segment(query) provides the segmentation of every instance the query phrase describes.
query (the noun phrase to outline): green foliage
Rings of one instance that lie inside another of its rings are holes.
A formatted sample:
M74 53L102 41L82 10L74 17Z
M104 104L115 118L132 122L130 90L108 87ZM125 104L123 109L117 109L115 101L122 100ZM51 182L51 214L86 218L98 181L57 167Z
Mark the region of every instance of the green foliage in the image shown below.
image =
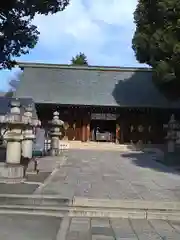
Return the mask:
M15 64L14 57L19 57L20 55L29 53L30 49L34 48L38 40L39 31L37 31L37 27L32 24L32 20L33 20L36 14L42 14L46 15L50 13L51 14L64 10L68 4L70 0L10 0L6 1L2 0L0 3L0 69L5 68L11 69Z
M154 75L158 81L168 84L175 81L179 81L180 77L180 4L179 0L154 0L150 1L144 0L139 0L137 7L134 14L134 18L136 26L136 30L132 42L132 46L136 56L137 60L141 63L145 63L151 66L154 71Z
M9 90L6 94L5 92L5 96L11 98L13 97L14 92L11 90Z
M87 58L85 54L80 52L79 54L78 54L74 57L73 57L71 61L72 65L88 65L88 63Z

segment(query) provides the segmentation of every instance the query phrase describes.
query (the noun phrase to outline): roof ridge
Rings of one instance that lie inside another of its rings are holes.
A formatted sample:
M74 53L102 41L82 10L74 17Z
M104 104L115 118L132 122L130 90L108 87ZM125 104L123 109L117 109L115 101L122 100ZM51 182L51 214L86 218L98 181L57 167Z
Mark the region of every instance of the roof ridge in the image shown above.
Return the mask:
M147 67L129 67L111 66L100 66L92 65L88 66L84 65L79 66L75 65L67 64L61 64L45 63L27 62L18 62L17 65L22 68L48 68L65 69L83 70L87 70L112 71L143 71L147 72L148 71L152 71L152 69Z

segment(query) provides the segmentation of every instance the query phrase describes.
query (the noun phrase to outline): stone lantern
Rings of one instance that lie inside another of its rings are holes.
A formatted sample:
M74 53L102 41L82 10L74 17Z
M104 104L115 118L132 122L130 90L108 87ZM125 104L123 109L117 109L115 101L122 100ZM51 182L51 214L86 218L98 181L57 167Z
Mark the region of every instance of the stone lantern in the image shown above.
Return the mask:
M64 123L63 121L59 119L59 111L58 113L57 111L53 113L53 117L52 121L49 122L49 123L51 126L51 130L50 134L51 138L51 155L54 156L59 156L60 152L60 142L61 132L61 128Z
M6 150L6 164L0 169L0 173L1 177L6 178L23 178L24 173L23 172L23 166L20 165L21 155L21 143L23 139L22 130L24 126L24 124L20 111L20 102L16 99L11 101L10 109L10 113L4 116L0 116L0 123L8 130L4 137L4 141L5 139L7 143Z
M32 158L33 146L33 142L35 138L34 129L36 127L40 125L41 124L39 120L37 119L33 119L32 113L33 109L31 105L30 105L26 107L25 110L23 118L24 125L23 132L22 150L22 155L23 157L31 159Z
M168 151L169 153L173 153L175 150L175 146L177 138L178 140L177 133L177 129L179 128L178 123L175 119L175 117L173 114L170 118L170 119L167 125L166 124L167 132L167 137L166 135L167 143Z

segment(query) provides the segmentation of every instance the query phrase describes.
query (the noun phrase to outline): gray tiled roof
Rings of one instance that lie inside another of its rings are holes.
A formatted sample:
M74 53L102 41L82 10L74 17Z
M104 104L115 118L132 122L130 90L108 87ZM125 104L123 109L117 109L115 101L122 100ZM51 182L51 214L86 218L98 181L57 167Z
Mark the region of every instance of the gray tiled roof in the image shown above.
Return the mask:
M4 115L10 112L10 104L13 99L13 98L6 97L4 96L5 97L0 97L0 115ZM34 103L32 99L28 98L23 98L19 99L19 100L21 104L21 114L24 114L24 107L28 107L26 106L31 105L33 106L33 117L36 118L37 118L37 115Z
M69 65L27 64L19 64L25 68L18 88L16 92L16 97L25 97L32 98L35 103L49 103L64 104L104 106L141 107L178 108L180 105L180 101L172 102L165 98L163 94L158 91L152 81L152 73L150 69L111 68L109 67L74 67Z

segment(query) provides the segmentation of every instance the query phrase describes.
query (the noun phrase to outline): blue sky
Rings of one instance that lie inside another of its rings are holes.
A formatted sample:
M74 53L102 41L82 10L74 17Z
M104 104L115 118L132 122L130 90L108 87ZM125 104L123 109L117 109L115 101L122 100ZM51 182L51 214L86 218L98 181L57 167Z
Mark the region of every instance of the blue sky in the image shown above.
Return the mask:
M39 41L36 47L27 55L22 56L17 60L22 61L56 63L70 63L71 58L81 51L85 53L88 59L89 64L94 65L125 66L133 67L142 66L136 60L131 46L131 42L135 27L133 21L133 14L138 0L129 0L125 1L121 0L71 0L70 5L62 12L55 15L47 16L36 16L33 23L38 26L40 33ZM0 85L0 90L6 90L9 88L8 81L14 76L18 70L14 69L11 71L0 71L1 84Z

